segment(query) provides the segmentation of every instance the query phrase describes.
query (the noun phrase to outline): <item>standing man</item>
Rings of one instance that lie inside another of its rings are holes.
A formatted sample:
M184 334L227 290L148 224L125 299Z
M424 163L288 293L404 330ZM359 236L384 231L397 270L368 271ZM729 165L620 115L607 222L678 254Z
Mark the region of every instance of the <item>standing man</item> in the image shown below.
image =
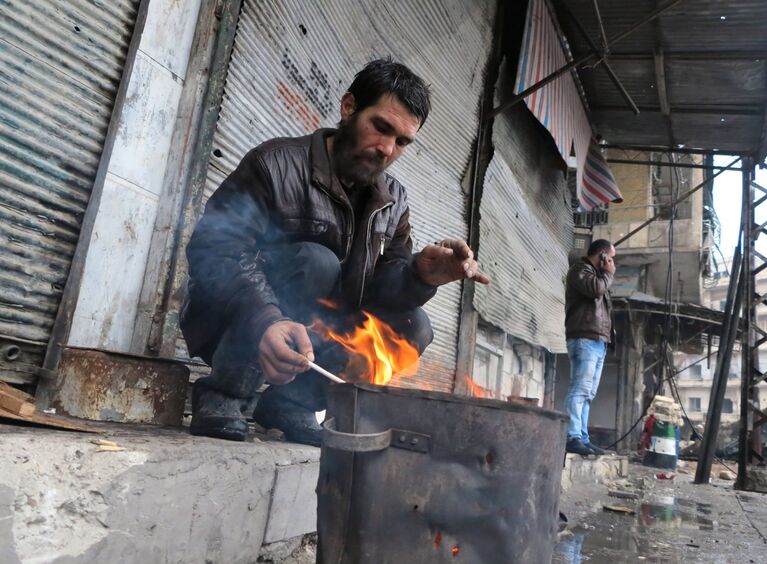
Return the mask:
M566 407L569 417L566 451L583 455L607 453L602 449L590 443L588 425L591 403L597 393L608 343L611 343L612 323L611 317L612 307L609 292L615 272L614 256L616 252L614 247L608 240L598 239L590 245L586 255L568 270L566 288L566 335L568 354L570 362L570 383L566 400Z
M210 375L194 382L191 434L243 441L249 429L242 412L265 380L271 385L257 403L253 416L259 426L281 429L289 440L319 446L322 434L314 413L326 408L325 391L328 381L308 368L308 359L333 372L343 371L348 359L342 347L325 342L306 326L318 318L342 333L358 322L363 309L379 317L422 353L433 339L430 323L421 306L433 296L440 285L465 278L487 283L465 241L447 240L413 254L408 203L404 187L384 171L403 154L425 122L431 106L427 84L405 66L388 60L375 60L361 69L341 100L339 129L320 129L305 137L272 139L251 150L210 199L187 248L190 280L180 323L191 355L200 357L213 368Z

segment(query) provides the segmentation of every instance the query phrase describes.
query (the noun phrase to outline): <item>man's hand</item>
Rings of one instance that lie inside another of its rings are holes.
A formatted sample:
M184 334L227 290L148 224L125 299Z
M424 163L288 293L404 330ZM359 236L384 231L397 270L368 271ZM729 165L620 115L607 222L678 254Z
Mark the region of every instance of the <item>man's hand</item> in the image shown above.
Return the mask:
M259 360L266 379L271 384L286 384L293 380L297 374L304 372L309 369L308 360L314 361L313 348L305 326L288 320L284 320L275 323L268 327L259 344Z
M614 275L616 271L616 266L613 257L606 256L602 261L601 265L603 271L607 272L612 275Z
M474 258L474 254L466 242L461 240L446 240L436 244L426 246L416 257L416 268L419 275L424 282L433 286L438 286L466 278L484 284L489 284L490 279L479 271L479 265Z

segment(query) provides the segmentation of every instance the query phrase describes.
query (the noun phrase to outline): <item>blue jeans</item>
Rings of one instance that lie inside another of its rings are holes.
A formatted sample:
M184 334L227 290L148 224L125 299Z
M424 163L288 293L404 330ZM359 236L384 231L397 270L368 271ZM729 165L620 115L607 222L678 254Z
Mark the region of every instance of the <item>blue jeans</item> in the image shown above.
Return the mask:
M583 338L567 339L568 354L570 361L570 383L566 400L566 407L569 417L567 439L580 438L584 444L589 444L588 423L591 403L597 393L607 347L607 343L603 341Z

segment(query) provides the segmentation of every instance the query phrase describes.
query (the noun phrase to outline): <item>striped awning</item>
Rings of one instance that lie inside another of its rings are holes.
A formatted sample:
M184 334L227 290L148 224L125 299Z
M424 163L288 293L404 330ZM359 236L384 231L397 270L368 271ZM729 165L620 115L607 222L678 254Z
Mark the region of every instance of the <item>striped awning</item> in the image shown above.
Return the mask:
M619 188L592 134L592 129L573 78L571 74L565 74L533 93L524 100L529 109L552 136L559 151L565 161L574 154L577 164L577 194L581 207L588 210L605 203L623 201ZM545 0L530 0L514 91L520 93L567 64L566 45L562 41L546 4Z

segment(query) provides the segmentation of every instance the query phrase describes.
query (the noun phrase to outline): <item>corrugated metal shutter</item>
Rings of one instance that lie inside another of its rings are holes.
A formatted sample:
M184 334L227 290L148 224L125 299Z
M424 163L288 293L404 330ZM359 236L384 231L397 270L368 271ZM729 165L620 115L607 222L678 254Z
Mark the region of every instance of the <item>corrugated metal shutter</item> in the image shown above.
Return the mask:
M433 109L427 123L406 155L391 171L408 189L416 241L419 246L447 237L467 237L466 204L460 183L467 167L477 126L477 111L492 34L495 1L432 0L413 2L400 0L384 3L371 1L325 0L314 2L245 0L238 26L208 176L207 195L213 192L249 149L272 137L304 135L320 126L332 126L339 120L338 103L355 72L373 58L389 55L411 67L433 87ZM435 341L422 359L421 382L440 390L452 390L457 343L460 285L444 286L426 307L435 328Z
M495 152L486 174L480 210L480 251L484 267L494 282L488 287L477 287L474 299L474 306L483 318L514 336L555 353L565 352L564 327L564 279L568 266L568 253L572 246L573 228L565 166L547 135L527 109L520 105L496 117L493 127L493 141ZM506 95L510 95L512 85L508 83L508 73L503 67L500 74ZM496 99L508 99L503 94Z
M4 250L0 255L0 342L6 346L12 343L22 348L21 363L40 364L56 314L99 162L110 116L137 13L138 0L90 1L12 0L0 2L0 192L0 241ZM14 369L9 365L0 364L0 376Z

